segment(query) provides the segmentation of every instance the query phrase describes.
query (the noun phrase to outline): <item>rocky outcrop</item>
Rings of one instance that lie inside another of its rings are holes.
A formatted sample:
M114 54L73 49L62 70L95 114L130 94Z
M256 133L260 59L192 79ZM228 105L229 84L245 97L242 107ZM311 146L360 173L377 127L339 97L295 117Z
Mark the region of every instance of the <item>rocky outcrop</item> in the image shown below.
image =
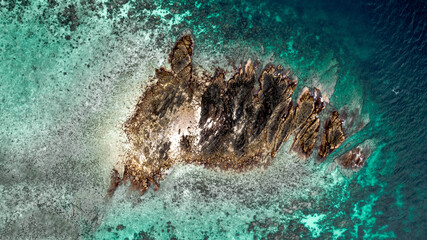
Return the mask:
M361 149L360 148L356 148L354 149L349 151L343 155L339 158L339 162L344 168L353 169L353 170L362 168L364 165L366 160L365 153L362 153Z
M330 117L325 124L324 128L324 132L322 136L320 148L318 154L319 155L321 159L323 159L340 146L341 144L345 139L344 130L343 132L342 126L342 122L337 111L333 111Z
M365 140L365 141L351 148L352 149L335 158L335 160L341 167L343 173L347 175L351 175L351 173L357 171L361 169L365 166L367 160L373 152L376 144L375 141L371 140ZM347 170L351 170L352 171L347 171Z
M303 123L301 125L301 130L297 133L293 144L295 149L301 153L306 157L310 156L312 152L316 142L318 136L320 124L319 113L324 109L326 105L322 98L319 90L315 88L313 92L311 93L307 90L303 92L302 96L301 96L297 106L296 111L300 116L304 116L305 120L298 120Z
M114 175L113 187L123 182L130 181L132 187L143 193L151 185L158 189L159 181L166 175L166 170L178 162L196 164L216 169L241 171L254 167L268 164L269 160L277 154L283 144L292 134L296 133L293 148L308 158L312 153L319 133L320 121L319 115L326 106L318 89L304 89L296 104L291 99L298 82L280 66L270 65L264 68L257 77L251 59L226 82L224 70L218 69L212 78L208 79L199 76L193 72L192 60L193 54L193 39L188 35L180 38L175 45L169 57L171 71L163 67L156 70L156 82L147 88L144 94L139 100L132 116L124 123L124 130L131 145L126 161L123 179L119 179ZM325 157L342 143L344 135L338 113L334 112L325 127L319 156Z

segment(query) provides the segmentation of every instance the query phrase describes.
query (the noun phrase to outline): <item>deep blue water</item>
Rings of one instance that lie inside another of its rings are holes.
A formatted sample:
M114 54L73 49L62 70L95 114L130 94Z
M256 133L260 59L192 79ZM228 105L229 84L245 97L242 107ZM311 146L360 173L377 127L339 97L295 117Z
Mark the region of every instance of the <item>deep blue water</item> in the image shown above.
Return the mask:
M306 6L324 10L327 16L328 23L319 23L319 28L324 24L331 24L337 42L342 42L347 46L350 53L357 56L360 69L360 81L365 95L371 99L377 107L377 114L382 116L372 134L379 137L385 145L378 160L384 165L393 164L393 170L386 174L378 173L378 178L386 184L384 192L371 211L380 211L384 213L377 220L378 225L388 224L398 238L413 238L422 239L426 234L426 205L425 201L426 195L427 126L426 118L427 109L424 105L427 101L426 89L427 85L427 5L425 1L315 1L296 1L290 4L300 10L302 15ZM370 193L366 190L353 193L353 200L366 198ZM396 200L396 194L400 194L403 204L400 208L390 207ZM289 4L282 1L271 1L278 7ZM391 155L395 155L393 163L389 163Z
M398 238L414 237L421 240L426 234L425 215L427 142L427 108L423 106L427 99L427 48L427 6L425 1L367 1L363 2L329 1L325 3L318 3L319 7L330 13L331 21L344 22L341 26L336 28L336 35L351 39L356 43L348 47L357 55L363 54L359 60L361 71L361 83L365 94L371 98L378 110L378 114L382 116L373 135L377 135L386 144L380 153L383 157L379 159L383 165L394 164L392 172L385 174L378 174L379 179L386 184L383 194L375 205L372 211L380 211L384 214L377 220L377 224L388 224ZM396 200L396 192L402 195L403 205L398 209L390 207ZM354 194L356 198L364 199L369 193L363 192ZM388 159L390 155L395 155L394 163L390 163Z
M412 1L408 2L398 2L367 4L367 18L371 17L368 23L372 28L372 35L375 39L375 50L370 60L363 64L367 72L362 75L366 77L365 88L381 111L383 115L383 126L380 132L387 144L383 150L385 153L391 152L396 155L396 164L390 174L382 176L382 180L387 183L384 196L377 205L378 209L384 212L385 217L379 221L387 222L395 231L398 236L404 237L410 235L422 238L426 233L425 217L426 177L426 160L427 156L426 145L426 120L427 108L422 106L427 99L425 91L427 84L426 32L427 22L427 9L425 1ZM399 211L390 210L389 205L393 200L393 194L397 190L403 195L402 199L405 203ZM394 136L386 137L388 131L394 131Z

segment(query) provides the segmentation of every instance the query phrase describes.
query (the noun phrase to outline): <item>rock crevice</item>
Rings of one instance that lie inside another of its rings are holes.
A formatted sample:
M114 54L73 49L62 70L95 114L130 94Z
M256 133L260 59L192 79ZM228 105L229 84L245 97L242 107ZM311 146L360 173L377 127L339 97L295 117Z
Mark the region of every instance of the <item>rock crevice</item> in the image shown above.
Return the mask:
M151 184L158 188L160 180L164 178L166 170L178 162L196 164L217 169L241 171L257 166L267 165L272 157L276 155L284 142L288 140L291 135L295 134L293 149L299 152L305 157L309 157L314 150L319 133L320 121L319 115L326 106L318 89L304 89L296 104L291 99L298 82L280 66L268 65L258 77L250 59L244 68L239 68L233 76L226 82L224 70L218 69L212 78L207 80L194 74L192 69L193 47L194 43L191 36L185 35L178 40L171 52L169 59L171 70L164 68L156 69L156 82L148 87L138 102L132 115L124 124L124 130L132 147L127 156L123 179L119 179L114 173L114 188L120 183L130 181L131 186L143 193ZM320 148L318 154L322 159L338 147L345 139L338 113L334 111L325 125Z

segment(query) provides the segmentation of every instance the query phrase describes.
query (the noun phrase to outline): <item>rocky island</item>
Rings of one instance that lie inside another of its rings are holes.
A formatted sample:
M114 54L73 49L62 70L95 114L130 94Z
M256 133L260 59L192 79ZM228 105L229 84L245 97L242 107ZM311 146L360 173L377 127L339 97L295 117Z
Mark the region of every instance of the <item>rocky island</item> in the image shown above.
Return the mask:
M237 171L242 171L259 166L266 166L281 148L282 144L295 134L292 150L299 152L305 158L310 156L316 147L316 143L321 127L319 115L327 104L322 98L320 90L304 88L296 103L291 100L297 85L297 80L280 66L267 65L258 76L250 58L244 67L239 68L229 80L225 80L225 72L219 68L212 77L201 77L194 72L192 61L194 41L190 35L184 35L177 41L169 56L170 70L163 67L156 69L155 82L147 87L143 95L139 100L132 115L123 125L131 147L126 157L124 173L122 177L114 170L109 191L110 195L120 183L128 182L142 194L151 186L157 189L167 170L177 163L197 164L214 169ZM333 111L324 125L318 155L321 162L346 139L342 126L342 121L337 111Z

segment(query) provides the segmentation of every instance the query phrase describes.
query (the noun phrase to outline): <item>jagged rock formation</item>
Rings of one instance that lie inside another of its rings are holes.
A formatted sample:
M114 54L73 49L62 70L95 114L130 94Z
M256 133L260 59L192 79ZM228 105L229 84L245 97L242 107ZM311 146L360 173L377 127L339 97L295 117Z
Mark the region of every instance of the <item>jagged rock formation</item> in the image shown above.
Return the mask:
M297 134L294 141L293 145L297 144L295 149L298 150L306 156L310 156L315 145L317 138L319 132L320 122L318 115L325 107L325 103L323 101L320 96L320 91L315 88L314 91L314 95L312 95L306 90L302 95L299 100L297 105L296 112L301 111L306 112L308 117L303 120L297 120L303 123L300 124L301 130ZM301 119L302 113L297 114Z
M353 170L356 169L362 168L366 160L365 155L361 150L360 148L356 148L354 149L349 151L343 155L339 158L339 162L344 168L353 169Z
M318 89L309 90L305 88L294 107L291 97L298 83L281 67L267 66L257 78L251 59L226 82L225 73L219 68L211 79L204 79L194 74L192 65L193 43L192 37L187 35L180 38L173 48L169 58L171 71L163 67L156 70L156 83L148 87L136 106L134 113L124 124L124 129L132 146L127 157L123 179L118 178L116 172L113 177L110 192L121 182L130 181L132 186L142 193L151 185L157 188L167 169L178 162L197 164L207 167L239 171L268 164L270 158L275 156L283 144L292 134L297 133L292 147L306 157L311 155L318 137L320 124L319 114L326 106ZM334 112L326 125L319 155L325 157L342 143L344 135L338 113Z
M329 119L325 124L324 130L324 134L322 136L321 145L318 154L323 159L327 156L333 151L339 147L344 140L345 138L344 132L342 128L342 122L337 111L333 111Z

